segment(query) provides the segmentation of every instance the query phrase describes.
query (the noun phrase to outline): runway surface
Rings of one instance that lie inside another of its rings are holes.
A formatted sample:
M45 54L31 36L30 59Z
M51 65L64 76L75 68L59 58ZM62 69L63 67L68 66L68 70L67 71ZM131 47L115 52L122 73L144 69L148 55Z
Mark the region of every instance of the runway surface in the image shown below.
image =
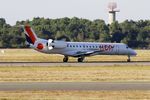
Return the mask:
M136 83L132 82L126 83L117 83L109 82L111 83L101 82L48 82L44 83L46 82L40 83L41 82L35 83L37 82L33 82L21 83L18 82L14 83L0 83L0 91L24 91L41 90L51 91L54 90L67 90L65 91L72 90L80 90L78 91L87 90L97 91L106 90L110 90L114 91L121 90L150 90L150 83L141 83L143 82Z
M109 62L110 61L106 62L86 62L82 63L72 62L67 63L57 62L0 62L0 66L111 66L118 65L120 66L125 65L129 66L138 65L146 66L150 66L150 62L141 62L143 61L135 62L128 62L130 63L126 62L116 62L118 61L111 62L113 61Z

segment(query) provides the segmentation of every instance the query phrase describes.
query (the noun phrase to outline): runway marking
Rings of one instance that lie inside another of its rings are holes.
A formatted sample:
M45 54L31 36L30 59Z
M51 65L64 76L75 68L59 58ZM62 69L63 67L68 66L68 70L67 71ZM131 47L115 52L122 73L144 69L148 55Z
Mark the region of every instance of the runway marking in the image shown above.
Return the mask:
M28 82L22 83L14 82L12 83L0 83L0 91L18 91L18 90L22 91L39 90L45 90L49 91L54 90L81 90L79 91L86 90L98 91L105 90L111 90L115 91L120 90L150 90L150 83L139 82L135 83L137 82L122 83L124 82L121 83L117 82L119 83L112 82L108 83L110 82Z
M123 65L130 66L139 65L146 66L150 66L150 62L129 62L131 63L123 62L86 62L82 63L72 62L67 63L57 62L0 62L0 66L48 66L46 67L53 66L59 66L57 67L62 66L116 66L114 65L123 66Z

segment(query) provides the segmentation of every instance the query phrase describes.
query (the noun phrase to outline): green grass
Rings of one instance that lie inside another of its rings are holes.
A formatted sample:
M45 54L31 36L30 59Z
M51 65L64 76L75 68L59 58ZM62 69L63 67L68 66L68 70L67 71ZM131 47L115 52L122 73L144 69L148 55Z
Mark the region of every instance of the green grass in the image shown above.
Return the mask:
M41 82L128 82L132 81L138 82L136 81L143 82L150 82L150 66L112 66L94 67L68 67L70 66L62 67L33 67L16 67L10 66L12 67L0 67L0 82Z
M61 55L45 54L38 52L32 49L0 49L0 62L29 62L27 61L32 62L62 62L63 56ZM127 57L128 56L109 56L97 55L99 56L87 57L86 57L85 61L126 61ZM150 61L150 50L136 50L138 54L136 57L132 57L132 61ZM69 61L77 61L77 59L75 58L70 58ZM4 54L3 52L4 50Z

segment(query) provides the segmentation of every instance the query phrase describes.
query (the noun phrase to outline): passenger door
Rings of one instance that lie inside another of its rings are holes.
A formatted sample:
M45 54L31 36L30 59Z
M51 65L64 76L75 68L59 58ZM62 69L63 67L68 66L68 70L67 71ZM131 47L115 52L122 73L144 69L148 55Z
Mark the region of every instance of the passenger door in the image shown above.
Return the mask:
M114 54L119 54L119 47L120 46L116 45L116 53Z

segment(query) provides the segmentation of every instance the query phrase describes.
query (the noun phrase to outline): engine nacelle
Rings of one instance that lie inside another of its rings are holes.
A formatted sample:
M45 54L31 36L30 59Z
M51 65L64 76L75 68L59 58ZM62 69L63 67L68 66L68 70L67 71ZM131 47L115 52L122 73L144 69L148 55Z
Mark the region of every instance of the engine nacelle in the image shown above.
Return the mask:
M58 49L62 49L67 47L67 43L64 41L59 41L55 40L51 41L51 38L48 42L48 47L52 48L51 47Z

